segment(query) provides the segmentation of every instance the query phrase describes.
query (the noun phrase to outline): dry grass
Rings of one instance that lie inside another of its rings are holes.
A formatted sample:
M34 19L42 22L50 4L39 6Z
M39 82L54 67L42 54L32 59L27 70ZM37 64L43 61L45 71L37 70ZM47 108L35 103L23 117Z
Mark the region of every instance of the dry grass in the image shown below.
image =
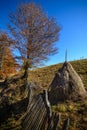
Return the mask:
M51 66L45 67L38 69L37 69L33 71L34 70L30 71L29 72L29 79L30 81L34 81L39 85L43 87L49 87L49 85L50 85L52 81L54 76L55 76L55 74L57 71L62 65L62 63L60 64L53 65ZM86 89L87 89L87 59L83 60L79 60L70 62L71 64L79 75L80 75L81 79L82 79Z
M70 102L61 103L56 106L52 106L53 111L55 111L59 113L61 113L61 121L62 121L68 117L70 117L70 128L68 129L73 130L87 130L87 99L82 102L81 101L76 103L71 102L69 101ZM30 71L29 72L29 81L34 81L39 85L46 88L49 87L49 86L51 83L55 74L57 71L62 65L63 64L56 64L58 65L54 65L38 69ZM23 108L20 112L21 106L21 104L17 105L15 106L18 107L18 113L19 111L18 115L17 113L10 117L4 122L1 124L0 129L1 130L7 129L10 130L10 129L13 130L20 130L21 128L21 120L20 122L19 117L24 114L25 108ZM70 62L74 68L80 76L82 78L84 85L87 91L87 59L83 60L81 60ZM12 97L12 102L14 103L18 102L18 99L20 99L20 94L17 95L17 92L14 98L14 100ZM23 103L22 107L25 107L25 102L22 101L23 100L23 96L22 95L22 100L21 99L22 103ZM15 112L17 112L17 108L15 110ZM20 84L19 81L18 84ZM13 116L16 115L16 117ZM16 119L17 117L18 119L18 120ZM62 123L63 122L59 123L62 124ZM17 102L16 100L17 98Z

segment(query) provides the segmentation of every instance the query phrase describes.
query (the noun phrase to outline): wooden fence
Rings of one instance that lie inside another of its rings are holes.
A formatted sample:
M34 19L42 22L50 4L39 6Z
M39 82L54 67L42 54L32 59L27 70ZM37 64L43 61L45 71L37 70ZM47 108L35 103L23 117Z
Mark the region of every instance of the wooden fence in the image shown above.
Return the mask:
M58 130L58 128L60 120L60 114L58 114L54 112L52 112L49 100L48 99L48 95L47 90L43 90L43 93L34 93L33 90L35 90L33 86L32 88L32 85L27 86L29 87L29 94L27 95L31 95L29 97L29 104L25 115L23 119L22 128L24 130ZM65 120L62 126L62 130L67 130L69 125L69 118Z

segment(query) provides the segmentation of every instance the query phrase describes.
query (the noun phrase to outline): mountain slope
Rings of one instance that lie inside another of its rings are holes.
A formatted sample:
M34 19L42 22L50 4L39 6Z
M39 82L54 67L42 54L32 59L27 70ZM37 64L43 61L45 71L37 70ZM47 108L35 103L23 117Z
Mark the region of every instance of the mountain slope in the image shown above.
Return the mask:
M52 81L54 76L55 76L55 74L57 71L62 65L62 63L54 65L53 65L46 67L45 67L31 71L29 73L29 79L30 81L34 81L38 84L42 86L47 88L48 86L49 88L49 84L50 85ZM79 60L70 62L73 67L79 75L81 78L83 82L86 89L87 91L87 59L83 59L85 60Z
M0 103L0 130L21 130L21 121L22 117L26 111L28 102L28 99L25 97L23 96L25 95L24 92L25 87L23 79L18 79L18 80L8 84L8 86L4 86L7 88L3 90L6 92L4 93L2 105ZM69 102L64 102L56 106L52 106L52 110L58 112L56 113L60 113L62 118L62 121L68 117L70 117L70 130L87 130L87 99L83 101L75 102L75 103L71 101ZM36 83L37 84L45 88L49 87L57 71L62 65L62 63L60 64L54 65L30 71L29 72L29 81L35 81ZM80 76L83 82L86 89L87 91L87 59L82 60L74 61L70 62L76 71ZM6 91L6 90L9 90L7 94ZM14 77L10 77L11 80ZM62 124L62 123L63 122L59 123ZM11 94L10 92L11 90ZM60 127L61 129L61 126Z

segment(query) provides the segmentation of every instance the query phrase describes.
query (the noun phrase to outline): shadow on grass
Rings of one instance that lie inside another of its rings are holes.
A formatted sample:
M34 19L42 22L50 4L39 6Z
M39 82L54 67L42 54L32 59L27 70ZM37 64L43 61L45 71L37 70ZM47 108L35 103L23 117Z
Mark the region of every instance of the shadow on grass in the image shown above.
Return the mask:
M1 106L0 107L0 124L6 121L8 118L13 117L17 119L20 117L18 116L22 114L22 112L25 112L27 108L28 102L28 98L25 98L13 104L9 104L7 103Z

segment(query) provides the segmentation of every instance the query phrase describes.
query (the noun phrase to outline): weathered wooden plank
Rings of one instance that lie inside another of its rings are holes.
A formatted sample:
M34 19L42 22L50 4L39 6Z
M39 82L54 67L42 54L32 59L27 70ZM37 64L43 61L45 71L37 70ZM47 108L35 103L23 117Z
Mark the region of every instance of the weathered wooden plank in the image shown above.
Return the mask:
M63 125L62 130L68 130L70 119L69 118L65 120Z

